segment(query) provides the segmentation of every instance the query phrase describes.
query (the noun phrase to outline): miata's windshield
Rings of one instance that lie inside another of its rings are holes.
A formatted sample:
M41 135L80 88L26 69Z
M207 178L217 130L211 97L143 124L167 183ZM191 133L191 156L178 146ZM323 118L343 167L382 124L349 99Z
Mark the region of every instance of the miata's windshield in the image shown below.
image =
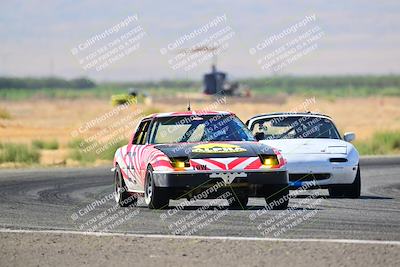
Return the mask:
M266 118L255 121L252 125L251 128L253 134L259 136L266 140L271 139L285 139L308 138L340 139L340 136L334 124L329 119L315 116L278 116L276 117Z

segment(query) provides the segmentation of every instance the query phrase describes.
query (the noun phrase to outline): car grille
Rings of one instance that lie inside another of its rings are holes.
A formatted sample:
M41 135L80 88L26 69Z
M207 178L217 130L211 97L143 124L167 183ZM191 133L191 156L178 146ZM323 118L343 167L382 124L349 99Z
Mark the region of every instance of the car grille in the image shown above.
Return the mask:
M289 181L293 182L294 181L307 181L322 180L329 179L331 175L329 174L331 173L299 173L297 174L289 174Z

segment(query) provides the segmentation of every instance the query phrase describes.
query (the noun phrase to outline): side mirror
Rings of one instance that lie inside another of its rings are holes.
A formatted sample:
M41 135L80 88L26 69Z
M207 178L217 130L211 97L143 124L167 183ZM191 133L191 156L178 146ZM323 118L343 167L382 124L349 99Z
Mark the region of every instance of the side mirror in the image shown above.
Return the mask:
M351 142L355 140L355 136L356 137L354 132L346 132L343 137L344 140L348 142Z
M262 132L257 132L255 135L255 137L257 141L264 140L265 138L265 134Z

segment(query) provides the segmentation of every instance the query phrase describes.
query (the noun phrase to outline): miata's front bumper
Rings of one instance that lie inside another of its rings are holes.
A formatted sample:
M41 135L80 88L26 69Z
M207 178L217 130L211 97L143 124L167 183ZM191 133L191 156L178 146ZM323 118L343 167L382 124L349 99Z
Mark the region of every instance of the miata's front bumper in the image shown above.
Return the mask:
M289 174L289 183L292 189L308 185L312 188L326 188L331 185L349 184L353 183L357 173L358 167L358 159L353 159L353 160L346 158L347 161L345 162L331 162L330 158L345 158L343 155L330 155L311 154L307 155L290 155L286 156L287 162L286 166Z

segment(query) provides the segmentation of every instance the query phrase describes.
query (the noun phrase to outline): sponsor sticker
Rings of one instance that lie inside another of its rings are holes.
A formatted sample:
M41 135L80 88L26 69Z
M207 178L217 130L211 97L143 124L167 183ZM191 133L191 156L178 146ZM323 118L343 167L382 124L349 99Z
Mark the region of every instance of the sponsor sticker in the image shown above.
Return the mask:
M230 144L202 144L200 145L194 146L192 150L193 153L235 153L246 152L247 150L239 146Z

